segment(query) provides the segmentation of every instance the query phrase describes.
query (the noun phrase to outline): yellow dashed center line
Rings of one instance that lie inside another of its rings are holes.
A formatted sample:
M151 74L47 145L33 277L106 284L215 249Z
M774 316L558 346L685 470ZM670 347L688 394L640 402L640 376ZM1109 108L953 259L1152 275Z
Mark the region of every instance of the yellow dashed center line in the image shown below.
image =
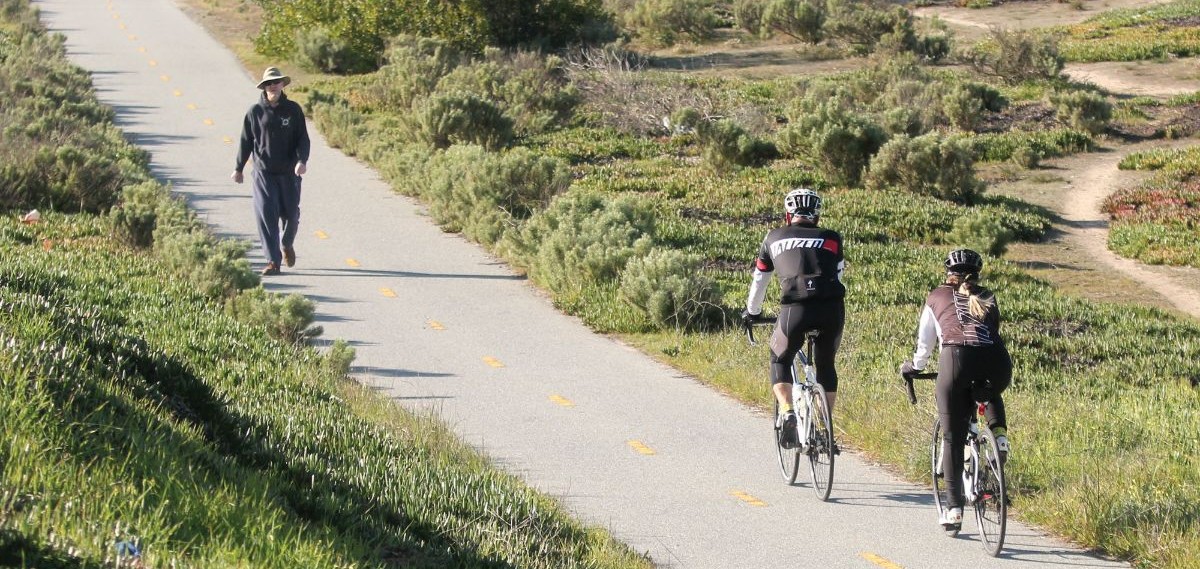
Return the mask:
M437 321L433 320L429 320L427 323L431 329L435 330L440 331L445 329L444 325Z
M157 61L152 59L148 61L149 66L154 67L158 65L158 63Z
M203 121L205 125L211 126L215 124L212 118L205 118Z
M226 144L232 144L233 142L231 138L227 136L223 138L223 142Z
M127 36L129 40L134 41L135 41L139 38L137 36L133 34L130 34Z
M574 407L575 403L568 399L559 395L552 395L548 398L553 402L564 407Z
M626 442L628 446L640 454L648 456L656 455L656 451L655 451L640 441L638 440L630 440Z
M122 30L126 30L127 28L127 26L123 23L119 23L118 27Z
M496 368L502 368L506 365L495 358L490 356L482 357L482 359L485 363L491 367Z
M119 20L120 18L120 17L119 13L114 13L111 17L115 20Z
M395 298L397 295L392 289L384 287L379 289L381 294L386 297Z
M145 53L147 52L147 48L145 46L141 46L136 49L141 53Z
M315 232L315 236L320 239L326 239L328 238L328 234L327 234L323 231L319 230Z
M163 74L165 75L160 75L160 79L164 82L169 82L170 80L170 76Z
M885 569L904 569L902 566L892 562L876 554L868 552L862 552L859 556Z
M353 258L347 258L346 260L346 264L352 267L359 267L360 265L359 261Z
M758 498L746 493L742 491L732 491L731 495L752 506L759 507L767 507L766 503Z
M188 103L187 106L188 109L193 111L198 109L198 106L194 103Z

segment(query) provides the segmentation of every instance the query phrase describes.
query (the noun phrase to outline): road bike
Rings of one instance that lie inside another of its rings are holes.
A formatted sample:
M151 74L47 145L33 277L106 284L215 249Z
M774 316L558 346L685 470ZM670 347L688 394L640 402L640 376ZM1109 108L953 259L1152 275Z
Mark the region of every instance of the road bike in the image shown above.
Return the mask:
M817 381L812 357L814 340L820 334L817 330L806 333L805 348L797 355L792 374L792 402L797 416L796 439L800 443L793 448L787 450L782 444L784 435L783 426L778 420L780 410L778 400L772 395L774 403L774 440L782 475L789 485L795 483L803 456L807 457L814 489L819 499L825 502L829 497L833 483L835 457L838 453L833 434L833 426L825 391ZM757 345L753 331L754 325L772 325L777 319L770 317L759 317L753 322L743 323L748 342L752 347Z
M970 417L966 443L964 450L963 485L966 503L974 509L983 548L992 556L998 556L1002 549L1006 533L1008 498L1004 468L1005 458L999 450L995 435L987 425L986 420L980 421L979 417L985 413L988 403L976 403L975 413ZM930 468L934 498L939 514L948 507L948 496L945 486L945 475L943 471L943 432L940 418L934 420L930 453ZM916 373L903 378L911 405L917 404L912 380L937 378L937 373ZM946 528L948 536L956 536L962 528L958 526Z

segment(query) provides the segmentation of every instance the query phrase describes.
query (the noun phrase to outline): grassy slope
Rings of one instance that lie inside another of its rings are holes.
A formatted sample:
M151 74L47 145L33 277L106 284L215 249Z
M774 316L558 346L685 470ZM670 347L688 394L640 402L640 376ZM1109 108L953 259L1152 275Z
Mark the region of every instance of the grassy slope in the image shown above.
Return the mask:
M572 522L551 500L496 471L430 419L400 415L356 386L339 381L312 350L284 345L229 318L185 285L167 278L151 259L112 243L100 218L51 216L49 223L23 227L6 215L0 223L0 436L0 528L0 565L97 567L114 553L114 540L137 539L150 566L367 567L400 562L409 567L484 567L645 566L644 561L605 535Z

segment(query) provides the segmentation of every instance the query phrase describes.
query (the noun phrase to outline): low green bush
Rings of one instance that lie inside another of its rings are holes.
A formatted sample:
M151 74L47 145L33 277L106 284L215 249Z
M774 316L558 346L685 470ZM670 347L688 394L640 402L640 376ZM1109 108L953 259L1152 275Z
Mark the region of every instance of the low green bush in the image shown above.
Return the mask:
M295 293L286 295L267 292L260 286L254 288L246 289L226 300L225 313L235 319L253 327L265 330L275 339L287 343L302 345L323 333L322 326L314 326L315 304L303 296ZM344 360L345 356L344 350L337 357Z
M349 73L355 70L367 69L374 65L374 61L356 61L355 57L361 57L361 54L356 54L345 39L336 37L325 27L297 30L296 38L297 50L296 59L301 66L307 70L328 73Z
M885 144L872 159L865 181L865 187L872 189L895 188L918 194L928 195L965 204L972 204L983 191L983 184L975 177L973 156L969 146L962 137L948 137L935 133L913 138L903 136L894 138Z
M962 57L978 72L1012 84L1034 81L1047 81L1059 78L1065 65L1065 59L1058 51L1058 39L1055 35L1035 30L1014 31L1001 28L992 28L988 40L969 48L963 52Z
M719 21L713 10L713 2L709 0L637 0L633 3L632 10L624 14L624 25L638 36L659 45L670 46L682 40L700 42L712 37Z
M1055 106L1059 119L1073 129L1087 132L1093 134L1100 134L1106 129L1113 115L1113 106L1106 98L1099 94L1083 91L1074 91L1063 93L1054 93L1051 97L1051 104Z
M762 9L760 26L762 30L782 34L805 43L816 44L825 39L824 27L827 17L825 2L806 0L768 0Z
M520 266L527 268L532 279L556 293L568 293L583 289L587 283L608 281L615 282L630 259L647 253L653 244L654 226L654 213L640 201L630 197L612 197L592 192L573 191L559 195L544 209L537 212L517 230L506 234L500 248Z
M690 330L703 329L720 323L723 307L713 283L700 272L700 257L676 250L655 248L645 255L630 260L621 275L620 288L622 297L645 313L649 320L658 327Z
M513 121L504 115L503 111L492 102L467 91L455 91L449 93L433 95L414 108L410 123L412 138L439 149L444 149L456 144L479 145L492 150L508 146L514 137Z
M154 232L157 226L158 213L169 191L154 181L123 187L119 204L109 212L116 232L126 243L139 248L150 248L154 243Z
M1003 225L1002 221L984 211L975 211L964 215L954 222L953 230L946 236L946 242L958 246L969 248L997 258L1003 255L1014 238L1013 232Z
M806 113L802 108L799 116L793 116L790 124L780 132L778 146L785 155L814 157L823 177L831 183L843 186L855 186L859 184L861 177L871 158L883 145L887 138L886 132L869 116L852 110L852 103L843 96L836 96L827 100L803 104L812 109ZM810 92L805 101L816 101L820 99Z

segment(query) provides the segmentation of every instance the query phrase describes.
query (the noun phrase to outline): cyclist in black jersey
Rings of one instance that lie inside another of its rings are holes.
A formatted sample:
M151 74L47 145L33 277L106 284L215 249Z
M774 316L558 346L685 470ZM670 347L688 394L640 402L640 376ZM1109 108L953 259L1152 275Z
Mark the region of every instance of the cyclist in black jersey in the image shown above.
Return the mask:
M842 237L835 230L819 228L821 197L810 189L799 188L789 192L784 199L786 225L769 231L764 240L755 263L744 319L751 323L760 315L771 273L775 272L781 287L781 303L776 326L771 337L770 376L773 392L779 403L780 415L777 420L784 428L781 443L787 449L799 444L795 439L797 418L792 407L791 388L794 359L803 346L806 332L817 329L820 333L814 343L813 356L817 379L827 393L827 406L832 417L838 384L835 360L842 336L845 318L844 299L846 289L840 278L845 267Z
M985 413L988 425L995 434L1002 460L1007 456L1009 445L1006 434L1006 417L1002 393L1012 381L1012 361L1000 333L1000 314L994 294L977 283L984 262L978 253L967 248L951 251L945 261L946 281L930 292L922 312L914 357L901 365L901 373L908 377L924 369L930 359L935 343L940 346L936 398L944 442L942 471L945 477L949 508L941 514L941 523L947 527L961 524L964 501L962 475L967 428L977 402L990 402Z

